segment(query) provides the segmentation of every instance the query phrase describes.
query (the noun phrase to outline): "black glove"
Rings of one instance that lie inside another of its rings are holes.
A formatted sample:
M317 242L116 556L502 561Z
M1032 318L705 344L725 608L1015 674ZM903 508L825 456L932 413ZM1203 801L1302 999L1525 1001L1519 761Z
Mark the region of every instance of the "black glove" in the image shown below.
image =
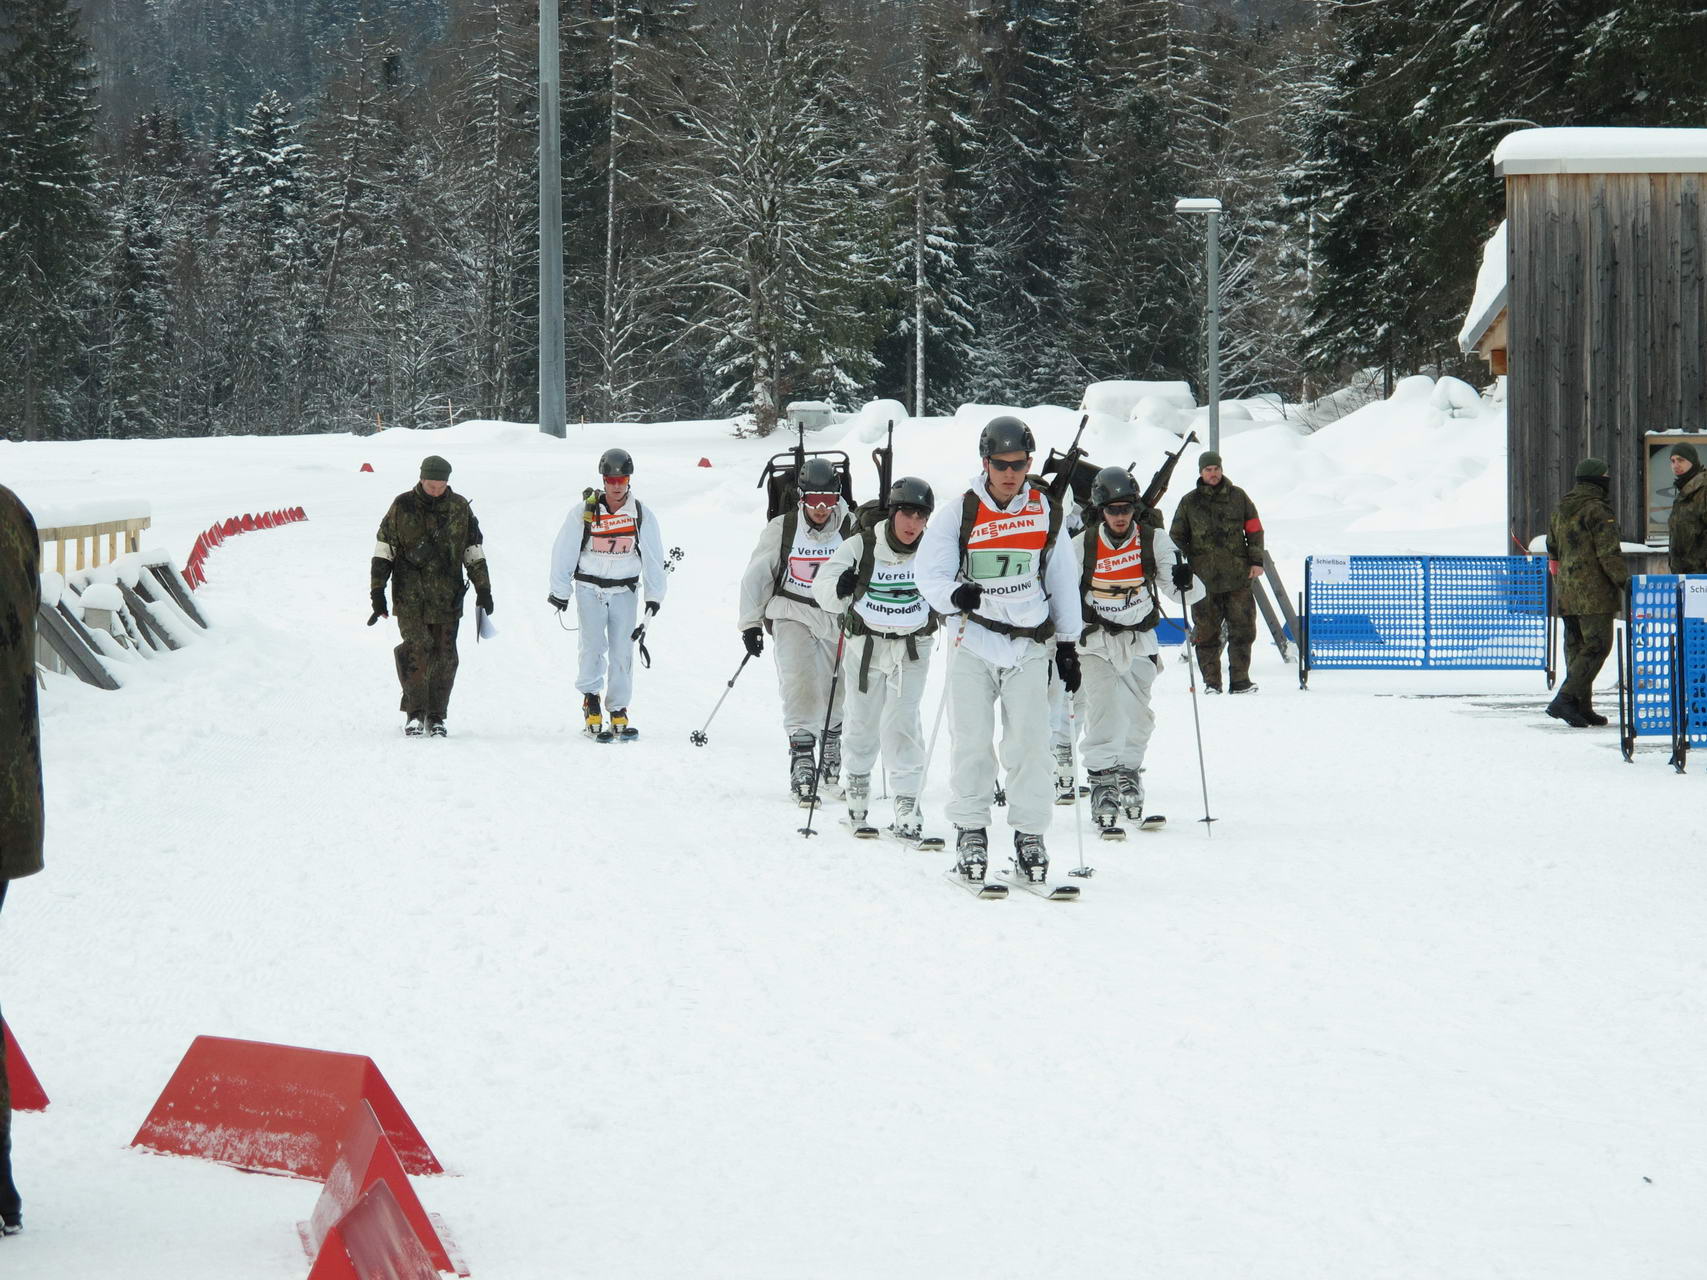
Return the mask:
M842 572L837 581L836 592L839 599L849 598L853 595L857 580L857 569L849 568Z
M1070 694L1076 693L1080 686L1081 678L1080 661L1073 642L1059 642L1056 647L1056 669L1066 690Z
M371 627L381 618L390 617L387 608L385 591L383 587L373 589L371 596L372 613L366 624Z
M951 595L951 602L959 612L970 613L976 609L981 599L982 589L978 584L968 582L957 586Z
M655 601L647 601L645 605L645 614L648 619L657 614L660 608L659 602Z
M494 607L491 593L489 589L480 588L476 593L476 604L479 609L490 615L494 612Z
M757 626L743 630L742 635L743 642L748 655L755 658L761 656L764 648L762 629Z
M1173 566L1172 575L1173 584L1177 590L1188 591L1191 587L1193 575L1191 568L1188 564L1181 562Z
M568 601L553 594L549 594L547 600L549 605L559 612L565 611Z

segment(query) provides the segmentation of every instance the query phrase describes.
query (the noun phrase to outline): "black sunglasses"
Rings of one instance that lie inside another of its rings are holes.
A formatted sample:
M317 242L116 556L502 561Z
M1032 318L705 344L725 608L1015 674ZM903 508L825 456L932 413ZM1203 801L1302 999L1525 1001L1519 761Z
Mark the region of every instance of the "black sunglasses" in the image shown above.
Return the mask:
M1023 459L1006 461L992 457L987 460L994 469L1000 471L1023 471L1030 464L1030 455Z
M1133 514L1135 508L1134 504L1127 502L1106 504L1103 508L1105 515L1122 516Z

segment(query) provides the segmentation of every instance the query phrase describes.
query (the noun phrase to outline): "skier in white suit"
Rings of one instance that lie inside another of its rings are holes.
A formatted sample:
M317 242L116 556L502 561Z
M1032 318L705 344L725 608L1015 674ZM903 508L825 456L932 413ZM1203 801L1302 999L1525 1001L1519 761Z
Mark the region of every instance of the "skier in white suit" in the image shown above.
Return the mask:
M835 787L840 770L841 684L834 679L840 640L840 620L823 611L811 593L815 578L853 526L835 465L825 458L806 458L795 480L801 501L766 524L741 582L739 624L746 652L755 658L763 653L765 631L772 635L790 757L790 787L803 805L813 793L817 739L823 731L822 781Z
M1075 567L1062 534L1062 512L1039 481L1028 475L1036 444L1030 428L1018 418L1003 415L985 425L979 439L982 471L958 503L940 513L926 529L917 558L917 581L928 602L944 615L963 614L947 677L948 716L952 746L948 815L957 827L958 870L969 882L984 880L996 764L995 710L1002 712L1001 754L1005 777L1016 874L1036 884L1047 880L1048 861L1044 840L1052 812L1051 712L1048 686L1051 657L1069 694L1078 689L1079 671L1075 644L1082 627Z
M844 659L845 709L843 753L848 821L855 834L867 839L880 833L867 823L871 770L881 752L894 801L893 835L916 846L923 837L917 801L924 768L925 749L920 709L930 665L930 647L937 620L915 585L914 559L935 504L930 485L918 477L902 477L892 484L886 498L887 519L844 540L817 576L812 593L829 616L842 617L847 638Z
M569 512L553 547L548 602L561 613L574 598L579 622L580 652L576 688L583 693L583 711L587 734L602 742L629 742L638 736L627 716L632 692L634 641L639 638L639 588L644 590L646 620L658 613L666 592L667 574L660 529L655 514L630 492L634 463L628 451L612 447L598 461L603 487ZM609 712L609 726L604 725L601 692Z

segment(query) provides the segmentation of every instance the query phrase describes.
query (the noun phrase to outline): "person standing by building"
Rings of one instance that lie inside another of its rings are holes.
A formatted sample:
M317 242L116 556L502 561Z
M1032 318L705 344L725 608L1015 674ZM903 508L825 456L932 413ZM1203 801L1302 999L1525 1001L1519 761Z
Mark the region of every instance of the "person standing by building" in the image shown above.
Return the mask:
M1074 543L1073 561L1079 565L1085 629L1079 643L1083 680L1076 698L1076 714L1084 724L1083 751L1093 819L1104 832L1116 832L1120 814L1134 822L1144 821L1143 760L1155 723L1150 690L1160 670L1160 651L1155 629L1162 616L1157 589L1166 589L1183 603L1202 597L1201 587L1189 582L1184 590L1173 583L1175 548L1170 536L1148 518L1135 477L1119 466L1099 470L1092 486L1092 519Z
M1667 557L1670 571L1675 574L1707 574L1707 472L1702 469L1696 447L1688 442L1678 442L1670 451L1670 463L1675 479L1675 495L1668 521L1669 544Z
M40 602L39 550L36 526L29 512L10 490L0 485L0 909L4 906L9 883L43 869L44 814L36 662L36 617ZM13 1234L22 1229L21 1200L12 1175L10 1130L11 1107L2 1039L0 1035L0 1235Z
M954 508L932 520L920 542L916 577L928 603L944 615L960 614L959 643L949 662L946 691L951 752L949 816L957 828L958 871L967 881L983 882L988 862L988 833L996 774L995 719L998 705L1002 713L1001 759L1006 781L1008 821L1013 829L1015 874L1036 884L1047 880L1048 861L1044 838L1053 811L1049 676L1052 657L1069 695L1079 688L1079 660L1074 646L1083 625L1077 598L1077 571L1065 546L1056 554L1063 514L1040 481L1028 475L1035 448L1033 433L1021 419L1005 415L991 420L980 433L981 472Z
M930 665L930 639L938 620L916 587L914 563L919 544L935 506L932 488L918 477L902 477L892 484L886 498L887 518L843 541L816 577L812 593L826 613L843 616L844 633L851 639L846 653L844 737L845 789L848 821L857 836L875 836L879 832L867 823L871 772L880 751L894 798L894 820L889 829L898 839L917 845L923 837L917 799L923 775L925 746L920 709Z
M457 639L465 592L464 571L475 588L477 607L489 614L494 611L490 580L479 524L467 499L449 489L450 462L436 455L423 459L418 485L395 499L381 523L371 565L371 613L368 626L395 612L401 638L394 654L407 735L445 737L448 706L458 666ZM386 608L386 585L390 581L391 609Z
M1607 724L1607 719L1592 710L1593 683L1613 645L1615 618L1621 607L1629 576L1614 514L1608 500L1610 484L1606 462L1590 456L1575 467L1575 486L1564 496L1551 518L1545 546L1557 579L1556 598L1565 633L1566 677L1546 714L1577 728Z
M800 501L766 523L742 580L738 622L746 652L755 658L763 653L765 631L771 633L790 755L790 786L798 802L806 805L814 794L815 752L823 731L822 780L834 787L840 770L841 705L843 685L834 679L841 631L839 620L821 609L811 593L816 576L853 527L836 466L826 458L810 457L801 464L795 482Z
M606 449L598 463L603 493L591 491L567 516L553 547L548 603L562 613L572 595L576 602L579 628L579 665L576 688L583 693L585 732L600 742L628 742L639 736L627 721L633 683L633 644L639 637L639 589L644 587L646 620L658 613L666 590L666 568L658 519L630 491L635 462L625 449ZM601 692L609 709L609 728L604 727Z
M1222 623L1226 623L1229 689L1234 695L1258 690L1249 677L1251 651L1256 635L1256 604L1250 583L1264 572L1264 531L1256 509L1247 494L1224 476L1221 454L1210 449L1199 455L1200 477L1193 490L1181 499L1169 530L1172 540L1184 554L1193 575L1203 584L1206 594L1193 608L1194 630L1192 638L1207 693L1222 692Z

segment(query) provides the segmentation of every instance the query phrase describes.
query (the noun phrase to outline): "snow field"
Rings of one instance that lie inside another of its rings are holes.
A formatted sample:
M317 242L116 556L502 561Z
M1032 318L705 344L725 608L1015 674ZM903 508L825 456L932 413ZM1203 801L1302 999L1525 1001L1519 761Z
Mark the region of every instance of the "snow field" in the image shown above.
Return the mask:
M1317 673L1306 695L1269 644L1257 647L1257 697L1198 697L1215 829L1203 831L1191 699L1174 660L1160 681L1146 790L1170 828L1109 846L1086 834L1083 903L977 902L940 881L948 859L850 839L827 806L809 842L790 801L771 654L747 666L699 749L689 744L741 659L733 589L763 517L758 465L788 441L733 441L721 423L591 428L556 443L512 423L352 438L0 446L0 479L26 496L146 495L159 542L179 555L215 516L302 504L309 521L225 543L198 598L216 625L195 648L148 665L117 695L51 679L44 700L50 827L47 871L12 888L0 933L5 1008L54 1105L14 1123L28 1231L3 1243L8 1279L302 1277L295 1231L318 1186L127 1150L126 1144L194 1034L220 1034L371 1054L452 1176L415 1180L480 1279L580 1277L1518 1277L1696 1277L1703 1250L1701 827L1693 787L1647 753L1624 766L1610 732L1571 732L1540 714L1548 694L1536 673ZM1503 422L1447 418L1424 397L1370 407L1361 430L1305 436L1279 418L1224 441L1228 473L1256 499L1290 588L1309 552L1495 551L1502 536ZM687 556L647 637L656 665L636 673L636 745L601 747L579 737L573 637L543 603L551 538L612 442L636 453L636 489ZM427 452L448 456L487 533L500 636L477 645L465 626L448 742L402 740L387 624L363 628L372 530ZM976 416L899 424L896 472L926 475L944 500L973 472ZM1097 462L1161 461L1148 427L1108 419ZM860 497L873 488L859 423L808 442L853 453ZM1068 444L1077 412L1029 409L1043 452ZM1071 810L1057 808L1049 842L1057 877L1076 861ZM945 731L926 792L927 828L944 835ZM1194 445L1164 507L1192 483Z

